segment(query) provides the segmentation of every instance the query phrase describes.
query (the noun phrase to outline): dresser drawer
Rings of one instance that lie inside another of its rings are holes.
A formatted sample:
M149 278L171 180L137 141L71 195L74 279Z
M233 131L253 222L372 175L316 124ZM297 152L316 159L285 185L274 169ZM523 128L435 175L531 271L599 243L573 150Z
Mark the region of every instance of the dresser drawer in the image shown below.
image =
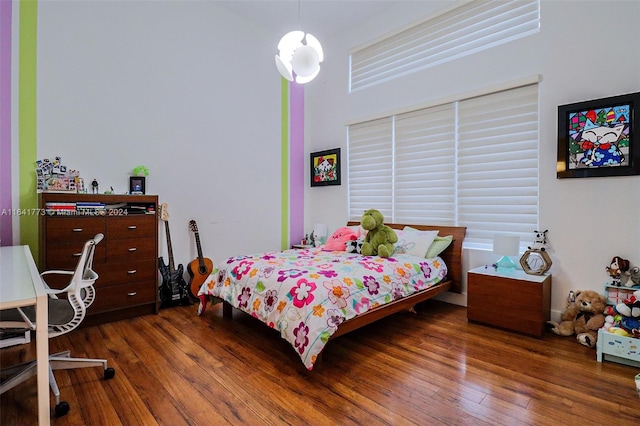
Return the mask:
M82 251L85 241L81 242L65 243L60 244L56 243L48 245L46 255L46 270L57 269L64 269L71 270L75 269ZM94 261L94 265L106 263L106 255L107 251L104 241L95 246Z
M109 240L124 239L138 238L155 237L157 230L157 223L154 215L139 214L137 215L129 215L114 217L110 217L107 223L107 236Z
M158 272L156 268L156 259L150 259L116 264L111 263L102 265L96 265L94 269L98 273L99 277L95 284L96 288L106 287L110 286L143 281L150 280L157 282L158 278Z
M154 303L156 300L157 286L156 281L144 281L140 282L105 287L95 286L96 297L94 302L89 309L89 314L118 309L141 304Z
M52 217L47 219L46 226L47 241L51 243L85 242L99 233L105 233L105 221L104 217L82 217L75 216L71 217Z
M108 262L128 263L140 260L147 260L151 259L155 260L157 251L156 248L156 238L136 238L132 239L110 239L106 242Z

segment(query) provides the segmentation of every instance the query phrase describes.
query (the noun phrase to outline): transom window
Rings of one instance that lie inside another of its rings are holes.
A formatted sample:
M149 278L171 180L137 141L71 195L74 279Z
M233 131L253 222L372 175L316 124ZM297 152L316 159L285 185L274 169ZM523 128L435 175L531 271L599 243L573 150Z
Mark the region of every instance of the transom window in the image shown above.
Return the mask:
M381 40L355 50L350 54L350 73L349 90L355 90L370 86L464 56L538 32L540 27L540 0L473 0L414 26L403 30Z

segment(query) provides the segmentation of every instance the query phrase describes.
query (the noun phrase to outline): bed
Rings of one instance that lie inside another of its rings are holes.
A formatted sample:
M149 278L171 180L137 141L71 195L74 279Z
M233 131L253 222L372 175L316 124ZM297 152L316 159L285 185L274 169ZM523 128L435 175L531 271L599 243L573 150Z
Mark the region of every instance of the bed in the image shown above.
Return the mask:
M395 253L388 259L338 251L326 251L321 248L297 249L232 257L217 265L199 290L200 306L197 314L202 314L209 299L223 302L223 317L230 318L234 307L258 319L281 334L292 346L307 369L312 370L326 344L332 339L402 310L412 310L415 305L447 291L461 294L462 270L462 245L466 231L465 227L387 224L403 235L410 226L411 231L443 237L448 236L452 243L436 257L415 256L415 252ZM357 227L359 222L349 222L346 226Z

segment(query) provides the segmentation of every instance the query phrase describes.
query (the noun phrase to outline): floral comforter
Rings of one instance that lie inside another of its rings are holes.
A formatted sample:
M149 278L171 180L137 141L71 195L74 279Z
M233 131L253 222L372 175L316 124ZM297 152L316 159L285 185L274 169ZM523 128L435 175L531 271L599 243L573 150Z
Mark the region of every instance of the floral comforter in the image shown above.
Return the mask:
M316 359L333 333L341 323L378 306L406 296L440 283L447 274L447 268L441 258L429 259L403 254L390 258L370 257L339 251L323 251L319 248L311 248L233 257L217 267L202 285L199 294L214 296L259 319L269 326L279 331L284 339L290 342L307 368L311 370Z

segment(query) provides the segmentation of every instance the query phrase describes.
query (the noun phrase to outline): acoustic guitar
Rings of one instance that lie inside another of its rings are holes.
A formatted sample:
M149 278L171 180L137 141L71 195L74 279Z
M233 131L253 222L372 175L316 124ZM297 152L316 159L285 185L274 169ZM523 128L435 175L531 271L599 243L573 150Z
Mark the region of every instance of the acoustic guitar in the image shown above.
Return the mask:
M160 308L165 308L180 305L178 304L188 305L192 304L188 290L188 286L183 277L183 265L179 264L178 269L175 268L170 233L168 208L167 203L162 203L160 210L160 219L165 222L165 227L169 260L169 264L165 265L163 257L159 257L159 271L162 277L162 282L160 288L160 297L161 303Z
M205 258L203 257L197 224L195 220L191 220L189 223L190 230L194 233L197 250L197 259L190 262L187 266L187 270L190 276L189 285L191 296L197 299L198 297L198 291L204 282L211 273L213 269L213 263L211 259Z

